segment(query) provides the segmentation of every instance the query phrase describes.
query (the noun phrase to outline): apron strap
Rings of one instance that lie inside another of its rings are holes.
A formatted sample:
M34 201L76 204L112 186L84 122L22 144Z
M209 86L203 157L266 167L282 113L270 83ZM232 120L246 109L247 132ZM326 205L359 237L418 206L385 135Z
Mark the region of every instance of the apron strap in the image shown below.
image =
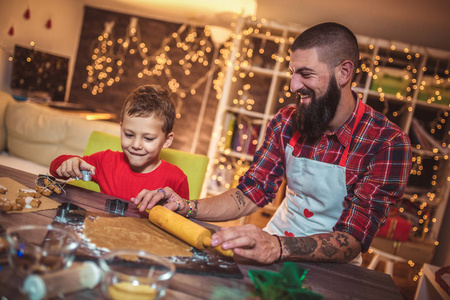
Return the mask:
M365 106L363 102L360 100L358 100L358 104L357 102L358 108L354 125L353 124L352 130L350 134L350 140L341 157L339 164L339 166L345 167L351 142L355 129L361 120L365 110Z

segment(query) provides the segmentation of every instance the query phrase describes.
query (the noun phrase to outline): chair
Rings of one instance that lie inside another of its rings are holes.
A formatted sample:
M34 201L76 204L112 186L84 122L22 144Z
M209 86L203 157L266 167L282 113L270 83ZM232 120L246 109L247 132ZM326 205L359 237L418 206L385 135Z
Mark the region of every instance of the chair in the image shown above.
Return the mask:
M406 262L406 259L403 258L396 255L385 252L375 248L371 247L370 249L374 255L369 264L367 267L369 269L374 270L379 262L380 261L384 261L385 265L384 273L389 274L392 278L393 274L394 264L396 262Z
M190 199L199 199L208 164L209 158L205 155L189 153L184 151L167 148L162 150L160 154L160 158L179 167L186 175L188 179L189 189L189 195ZM90 155L97 152L109 149L116 151L121 151L120 137L102 132L93 131L89 139L85 150L84 155ZM75 181L71 181L70 184L85 188L99 192L100 190L97 184L93 182L86 182L79 180Z
M189 195L190 199L198 199L200 196L209 160L207 156L199 154L195 154L175 149L165 148L160 152L160 158L166 161L179 167L186 175L188 179L189 191Z

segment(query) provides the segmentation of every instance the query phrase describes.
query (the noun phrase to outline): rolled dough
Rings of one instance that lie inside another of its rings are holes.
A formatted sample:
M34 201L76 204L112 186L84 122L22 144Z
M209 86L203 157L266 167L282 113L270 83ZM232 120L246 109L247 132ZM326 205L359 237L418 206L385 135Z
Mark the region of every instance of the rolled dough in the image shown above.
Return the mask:
M99 248L106 248L110 250L124 249L141 250L164 257L181 256L188 257L193 255L192 247L161 229L152 224L149 220L129 217L98 217L93 219L89 218L85 218L85 227L83 231L86 237Z

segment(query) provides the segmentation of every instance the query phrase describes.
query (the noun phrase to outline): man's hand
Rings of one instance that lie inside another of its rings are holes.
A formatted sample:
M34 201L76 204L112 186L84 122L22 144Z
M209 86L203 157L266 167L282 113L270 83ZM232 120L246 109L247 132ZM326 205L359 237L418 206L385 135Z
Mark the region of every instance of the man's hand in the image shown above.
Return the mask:
M280 257L280 245L277 237L270 234L251 224L247 224L242 226L223 228L212 236L211 246L215 246L221 245L224 250L231 249L238 255L247 259L253 260L261 263L268 264L275 262Z
M290 237L280 236L280 243L277 237L270 234L253 225L248 224L243 226L223 228L212 236L212 240L211 245L215 247L221 244L223 249L232 249L234 253L240 256L260 263L269 264L275 262L280 258L283 260L298 261L327 262L333 262L344 263L349 262L356 258L361 251L361 245L355 238L347 233L341 232L333 232L301 237Z
M91 175L95 175L96 168L80 158L81 157L73 157L69 159L68 159L62 163L56 171L56 172L60 177L65 178L76 178L81 179L82 175L81 171L83 170L90 171Z

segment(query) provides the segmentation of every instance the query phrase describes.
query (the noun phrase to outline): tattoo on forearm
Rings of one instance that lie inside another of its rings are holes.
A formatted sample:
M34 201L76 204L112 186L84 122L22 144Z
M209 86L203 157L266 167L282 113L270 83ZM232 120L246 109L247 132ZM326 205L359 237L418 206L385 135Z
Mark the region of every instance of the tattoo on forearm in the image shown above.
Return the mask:
M345 246L349 246L349 240L347 235L340 233L338 233L336 239L340 246L341 247Z
M193 218L195 218L197 214L198 210L198 200L193 200L189 202L192 203L192 212L190 217Z
M246 204L244 198L244 194L240 190L236 192L235 195L231 195L231 196L234 200L237 205L238 209L239 210L244 207L245 207Z
M353 259L353 252L351 248L348 248L344 253L344 259L348 260Z
M284 239L284 245L287 253L297 253L300 255L308 255L314 252L317 247L317 242L315 239L308 237L297 239L299 238L288 238Z
M330 241L330 239L324 239L322 240L321 249L322 253L324 253L324 255L330 258L334 256L337 252L337 250L332 244Z
M356 257L360 250L356 244L352 243L351 236L345 233L335 232L331 233L318 234L313 236L299 237L283 237L283 253L286 258L293 260L325 261L346 262L350 261Z

